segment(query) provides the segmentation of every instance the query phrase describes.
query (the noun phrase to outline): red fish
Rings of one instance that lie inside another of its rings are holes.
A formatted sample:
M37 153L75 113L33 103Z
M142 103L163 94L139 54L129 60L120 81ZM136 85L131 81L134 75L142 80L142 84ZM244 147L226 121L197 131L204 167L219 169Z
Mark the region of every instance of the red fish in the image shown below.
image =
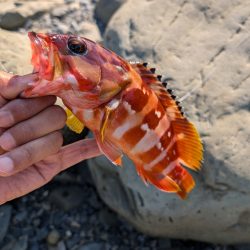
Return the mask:
M195 184L193 178L186 169L199 170L201 165L203 148L199 135L193 124L184 117L179 105L170 91L166 89L159 76L155 75L155 69L149 69L146 63L130 63L111 51L88 39L72 35L44 34L29 32L33 52L32 61L34 72L38 73L39 80L31 84L29 88L24 93L24 97L55 95L61 98L65 104L94 134L100 149L114 164L121 165L121 158L124 153L133 161L138 173L144 181L152 184L162 191L177 193L182 199L192 190Z

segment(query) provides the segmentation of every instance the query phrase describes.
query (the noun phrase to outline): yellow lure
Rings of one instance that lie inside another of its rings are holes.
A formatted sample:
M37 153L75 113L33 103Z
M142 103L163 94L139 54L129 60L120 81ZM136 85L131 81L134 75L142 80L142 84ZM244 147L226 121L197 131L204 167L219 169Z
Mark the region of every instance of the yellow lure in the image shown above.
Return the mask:
M67 107L66 110L65 109L67 116L66 125L67 125L69 129L76 133L80 134L83 130L84 128L84 124L70 111Z

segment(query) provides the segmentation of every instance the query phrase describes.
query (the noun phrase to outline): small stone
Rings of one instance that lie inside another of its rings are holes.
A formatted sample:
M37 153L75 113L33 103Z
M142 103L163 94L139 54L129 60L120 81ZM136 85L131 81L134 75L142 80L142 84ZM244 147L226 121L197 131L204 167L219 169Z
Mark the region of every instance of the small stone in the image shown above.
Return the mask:
M47 241L49 245L56 245L58 242L60 238L60 234L59 233L57 230L53 230L48 234L47 239Z
M33 224L36 228L37 227L39 226L41 222L39 218L37 218L33 220Z
M0 226L1 224L0 229L0 242L2 241L6 234L9 226L11 214L12 208L10 205L4 205L0 206Z
M71 221L70 226L71 224L71 227L78 229L82 226L77 222L75 221Z
M106 233L101 233L100 235L100 239L104 240L102 241L107 241L108 237L108 234Z
M57 250L66 250L66 247L64 242L62 241L60 241L57 246Z
M56 17L61 18L66 14L68 10L67 6L59 6L61 7L54 8L52 11L52 15Z
M28 247L28 236L24 235L25 236L21 236L17 241L12 250L26 250Z
M27 211L23 211L19 213L14 216L14 220L16 224L17 223L21 222L26 219L27 215Z
M17 12L7 12L1 17L0 18L0 27L4 29L11 30L15 30L21 27L25 24L25 18Z
M85 198L81 188L75 185L70 185L72 186L59 187L51 192L50 196L49 197L50 202L54 204L59 208L63 209L64 211L68 211L75 208L79 207L84 200L84 198Z
M45 227L41 227L43 228L39 228L37 231L36 236L38 240L43 240L47 238L45 237L47 237L49 233L47 228Z
M65 234L67 238L68 238L72 236L72 232L70 230L66 230Z
M118 220L117 219L117 215L111 211L106 209L102 209L104 210L101 210L99 214L99 218L102 223L106 225L113 226L115 226L116 225Z
M89 243L88 243L84 245L79 247L77 250L104 250L105 248L105 244L101 243L93 242Z
M171 243L170 239L166 238L160 238L158 242L159 250L171 249Z
M24 235L19 238L13 238L5 245L1 247L1 250L27 250L28 248L28 236Z

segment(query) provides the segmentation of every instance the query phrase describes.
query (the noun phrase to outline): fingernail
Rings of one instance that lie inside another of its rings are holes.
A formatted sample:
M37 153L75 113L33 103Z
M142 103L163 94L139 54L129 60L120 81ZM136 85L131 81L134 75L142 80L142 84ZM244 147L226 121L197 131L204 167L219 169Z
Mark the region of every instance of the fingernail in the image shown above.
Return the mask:
M8 151L9 150L15 147L16 146L16 142L12 135L10 133L6 132L0 136L0 145L3 149Z
M14 121L13 117L11 113L7 111L0 111L0 127L7 127L12 125Z
M5 173L7 174L12 172L14 168L14 165L12 159L8 157L4 157L0 158L0 172Z

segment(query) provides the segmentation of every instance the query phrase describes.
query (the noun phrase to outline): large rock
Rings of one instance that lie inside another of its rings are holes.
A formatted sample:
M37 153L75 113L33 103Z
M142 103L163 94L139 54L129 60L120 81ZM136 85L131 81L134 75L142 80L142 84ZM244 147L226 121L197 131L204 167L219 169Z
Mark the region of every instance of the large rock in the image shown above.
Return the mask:
M250 242L250 117L250 38L249 34L250 24L250 2L242 0L228 1L186 1L182 0L174 1L138 1L136 5L130 0L121 7L112 18L106 31L105 40L107 46L127 58L148 61L158 68L160 73L166 73L175 79L172 85L176 90L177 95L182 96L193 88L199 86L183 104L186 108L187 116L197 125L205 145L205 159L203 169L199 174L193 174L198 184L187 200L183 201L174 195L161 192L152 187L146 187L138 177L132 163L125 159L125 167L121 169L114 167L104 158L91 159L90 168L101 197L109 206L132 223L137 229L152 235L188 239L218 243L239 243Z
M24 74L32 72L32 67L30 62L31 58L31 54L30 43L27 35L20 34L16 32L5 31L5 30L0 29L0 52L1 50L0 57L0 70L6 70L10 72L12 72L16 74Z
M128 0L111 0L113 1L107 0L99 0L96 5L95 12L95 16L99 22L100 20L104 26L105 28L113 14L120 8L122 4L123 4Z

